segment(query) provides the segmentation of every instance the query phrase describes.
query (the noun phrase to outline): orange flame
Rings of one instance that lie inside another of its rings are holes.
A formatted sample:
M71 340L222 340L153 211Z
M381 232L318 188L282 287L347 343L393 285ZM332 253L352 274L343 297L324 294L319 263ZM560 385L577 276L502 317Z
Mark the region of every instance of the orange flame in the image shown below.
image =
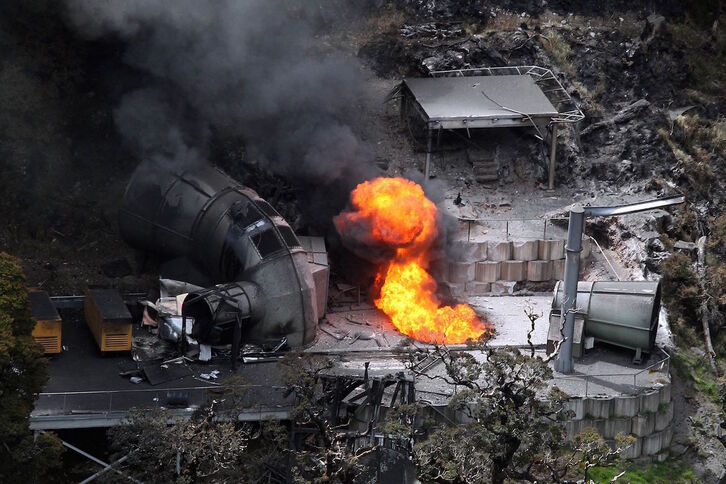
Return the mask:
M389 247L394 250L393 259L379 268L375 284L380 296L374 300L375 305L388 315L397 329L419 341L455 344L478 338L488 329L468 305L442 306L440 299L436 296L437 284L427 271L431 248L438 234L436 206L425 195L422 187L411 181L400 178L379 178L359 184L353 191L351 197L352 210L341 213L333 221L344 240L354 238L356 243Z

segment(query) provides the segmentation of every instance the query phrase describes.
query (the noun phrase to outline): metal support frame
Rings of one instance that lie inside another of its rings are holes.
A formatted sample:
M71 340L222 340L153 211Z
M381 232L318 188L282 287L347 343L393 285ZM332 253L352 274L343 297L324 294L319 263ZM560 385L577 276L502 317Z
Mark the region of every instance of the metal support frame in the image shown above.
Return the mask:
M103 461L75 446L63 440L61 440L62 445L74 451L92 461L104 467L105 468L83 481L82 484L92 481L104 473L110 470L131 481L138 484L142 484L141 482L113 467L129 458L129 454L110 464Z
M590 217L615 216L640 212L685 203L685 196L677 196L618 206L606 207L583 207L577 203L571 208L568 225L568 232L566 250L564 287L565 291L560 317L565 319L562 331L562 340L555 365L556 371L565 374L571 374L573 370L573 363L572 350L574 334L574 321L580 264L581 241L583 233L585 218Z
M573 360L572 356L574 333L574 325L577 289L580 263L580 253L582 249L581 241L584 225L585 211L578 203L570 211L566 249L564 282L565 290L565 297L562 304L561 316L562 320L560 324L563 328L562 341L556 363L556 370L561 373L570 374L573 370Z
M427 141L426 156L424 178L424 182L427 183L429 179L430 175L430 167L432 151L433 131L430 125L427 125Z
M556 149L557 145L558 123L552 123L551 130L551 139L550 154L549 167L548 190L554 190L555 171L556 165Z
M429 72L431 77L495 76L508 75L530 75L555 108L558 114L544 119L527 116L517 120L496 120L496 125L490 120L484 120L482 125L472 127L494 127L534 125L538 129L536 124L538 120L544 123L551 123L551 140L549 166L548 189L553 191L556 165L556 147L559 124L564 123L575 123L582 120L585 116L559 80L551 70L540 66L526 66L487 67L438 71ZM405 88L401 97L401 119L409 113L409 102L425 120L426 114L417 102L409 99ZM432 145L432 127L429 120L427 124L427 143L425 173L425 180L429 180ZM462 127L457 125L453 127L440 124L439 129L443 127L451 130ZM466 119L466 129L472 126L471 121Z

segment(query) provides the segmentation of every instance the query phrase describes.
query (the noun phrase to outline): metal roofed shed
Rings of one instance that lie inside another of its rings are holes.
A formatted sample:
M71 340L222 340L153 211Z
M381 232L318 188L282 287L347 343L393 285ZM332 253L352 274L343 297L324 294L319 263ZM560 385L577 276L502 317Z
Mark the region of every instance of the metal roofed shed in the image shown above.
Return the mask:
M62 322L61 318L59 314L46 291L30 291L29 297L31 316L35 323L32 335L37 342L43 346L44 354L57 354L61 352Z
M573 123L581 120L585 117L551 70L535 66L518 66L514 67L483 68L432 72L429 78L405 78L401 84L401 116L406 119L412 109L425 122L427 131L425 179L429 178L433 136L434 131L466 129L517 127L533 127L544 141L548 126L550 130L549 188L554 189L557 129L560 123Z
M438 78L417 78L405 79L404 82L421 108L428 122L432 122L444 129L477 128L508 126L519 126L533 122L537 124L547 124L558 112L530 75L504 75L499 76L448 77Z

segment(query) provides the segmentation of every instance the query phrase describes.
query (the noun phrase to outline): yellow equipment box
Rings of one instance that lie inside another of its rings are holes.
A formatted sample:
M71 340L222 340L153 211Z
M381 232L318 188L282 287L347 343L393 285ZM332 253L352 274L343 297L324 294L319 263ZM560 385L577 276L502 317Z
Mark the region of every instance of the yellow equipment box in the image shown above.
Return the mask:
M101 352L131 351L132 347L132 318L119 292L111 289L86 289L84 311L86 321L98 345Z
M29 293L31 313L31 317L35 320L35 324L32 335L37 342L43 346L44 354L57 354L61 352L62 320L46 291L33 291Z

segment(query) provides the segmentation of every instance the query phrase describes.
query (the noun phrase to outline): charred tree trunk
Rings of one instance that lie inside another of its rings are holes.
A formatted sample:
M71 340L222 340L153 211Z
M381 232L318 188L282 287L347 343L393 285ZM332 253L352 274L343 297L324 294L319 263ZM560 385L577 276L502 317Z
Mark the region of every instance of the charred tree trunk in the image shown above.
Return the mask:
M703 299L700 306L701 320L705 343L706 351L708 355L711 368L716 372L717 370L715 359L716 354L713 348L710 332L710 319L709 298L706 286L707 271L705 257L705 252L706 236L701 236L697 242L698 258L697 267L699 278L699 286Z

